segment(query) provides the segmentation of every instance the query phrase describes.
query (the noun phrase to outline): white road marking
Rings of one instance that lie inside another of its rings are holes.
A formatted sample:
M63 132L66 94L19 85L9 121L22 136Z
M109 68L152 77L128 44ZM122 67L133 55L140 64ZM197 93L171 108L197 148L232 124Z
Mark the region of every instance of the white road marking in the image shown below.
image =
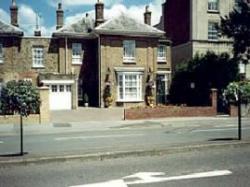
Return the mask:
M232 172L228 170L215 170L217 171L212 171L199 173L195 173L187 175L178 176L168 177L158 177L166 174L164 173L138 173L134 175L126 177L124 179L133 177L132 178L136 177L141 179L136 181L130 182L125 183L128 184L139 184L156 183L170 181L178 180L193 179L203 178L230 175L232 174Z
M123 180L113 180L115 181L110 181L102 183L90 184L84 185L74 186L70 186L73 187L127 187L127 186L124 182Z
M0 140L0 144L3 144L5 142L1 141Z
M123 177L123 180L117 180L109 181L98 183L89 184L74 186L69 186L72 187L127 187L127 185L140 184L158 183L163 182L181 180L191 179L195 179L213 177L231 175L232 173L231 171L227 170L218 170L214 171L204 172L199 173L195 173L187 175L168 177L161 177L165 175L165 173L159 172L142 172L134 174L129 176ZM134 180L135 181L127 182L125 181L128 180Z
M68 137L63 137L55 138L56 141L60 141L75 140L80 140L93 139L108 138L117 138L132 137L144 136L144 134L129 134L127 135L108 135L92 136L84 136Z
M216 129L210 129L196 130L190 131L194 133L199 132L209 132L224 131L229 131L238 130L238 128L220 128ZM246 128L242 128L242 130L249 130L250 128L250 127L244 127Z

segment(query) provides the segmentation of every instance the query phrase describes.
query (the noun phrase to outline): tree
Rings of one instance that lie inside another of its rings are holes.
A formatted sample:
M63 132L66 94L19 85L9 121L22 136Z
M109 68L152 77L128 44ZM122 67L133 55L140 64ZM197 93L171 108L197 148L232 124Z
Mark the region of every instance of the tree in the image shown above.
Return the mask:
M237 7L225 17L221 17L221 25L220 27L221 33L229 38L232 38L234 43L233 42L234 53L235 57L240 57L243 62L244 63L248 63L250 58L250 6L250 2L245 0L243 0L239 2L238 7Z
M40 101L40 97L38 92L35 87L34 87L30 81L24 81L22 80L18 81L12 80L14 81L9 81L3 88L1 92L1 96L0 100L1 106L1 110L3 114L10 114L19 113L20 115L20 122L21 132L20 130L21 136L20 134L21 140L21 150L20 154L23 155L23 116L27 117L29 115L33 113L38 113L39 111Z
M211 103L209 97L211 88L217 88L220 95L223 89L231 82L237 80L238 76L238 66L236 61L230 57L227 53L223 53L218 55L212 52L208 52L202 56L197 54L193 59L185 63L178 67L176 72L173 78L170 90L170 102L177 104L185 103L189 105L207 105ZM192 88L191 83L194 87Z

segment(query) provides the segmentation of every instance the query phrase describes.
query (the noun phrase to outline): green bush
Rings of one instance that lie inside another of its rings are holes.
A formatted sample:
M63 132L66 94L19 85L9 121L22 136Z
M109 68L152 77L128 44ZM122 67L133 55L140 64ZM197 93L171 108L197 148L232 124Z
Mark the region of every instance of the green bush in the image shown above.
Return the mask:
M225 95L227 101L232 104L236 104L238 100L238 91L242 92L241 93L241 97L242 103L250 103L250 83L248 82L231 82L226 88L224 92L224 96Z
M40 99L40 98L39 94L37 90L32 84L30 81L24 81L22 80L18 81L12 80L14 81L9 81L2 89L0 101L1 110L3 114L11 114L18 113L23 116L27 116L32 113L39 113Z

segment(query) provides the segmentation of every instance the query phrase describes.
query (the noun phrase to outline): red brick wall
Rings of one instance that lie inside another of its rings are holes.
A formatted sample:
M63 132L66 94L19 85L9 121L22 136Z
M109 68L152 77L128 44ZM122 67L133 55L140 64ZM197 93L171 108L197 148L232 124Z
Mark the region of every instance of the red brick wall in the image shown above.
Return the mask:
M198 116L215 116L217 113L216 108L212 107L188 107L170 106L163 106L165 107L147 108L141 108L125 109L125 119L131 119L129 120L136 119L154 118L171 117L187 117Z
M167 0L165 4L164 2L163 8L164 28L165 31L168 38L173 41L173 46L180 44L185 43L190 40L190 29L191 25L190 16L190 0Z
M216 116L217 114L217 90L212 88L211 93L211 100L212 106L202 107L196 107L176 106L158 106L154 108L135 108L125 109L124 114L124 119L132 120L135 119L157 118L168 117L188 117L209 116Z

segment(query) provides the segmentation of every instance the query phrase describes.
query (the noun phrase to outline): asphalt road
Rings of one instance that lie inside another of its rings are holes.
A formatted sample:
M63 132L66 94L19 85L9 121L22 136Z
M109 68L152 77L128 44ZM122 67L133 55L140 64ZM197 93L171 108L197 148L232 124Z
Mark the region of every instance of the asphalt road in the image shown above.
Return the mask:
M163 156L127 158L119 159L114 159L99 161L86 161L78 160L62 162L55 162L39 164L15 165L0 165L0 187L70 187L79 185L83 187L153 187L165 187L169 186L174 187L218 187L236 187L234 186L246 187L250 186L250 181L249 177L250 169L250 146L244 146L244 147L216 149L211 149L200 151L195 151L183 153L170 154ZM162 176L151 176L160 172ZM141 184L133 184L138 182Z
M100 130L96 128L91 130L81 129L66 128L61 129L58 131L48 129L41 132L39 130L25 133L24 140L24 150L34 155L47 155L70 154L90 154L100 152L125 151L138 150L146 150L159 149L182 144L203 143L208 143L219 142L237 138L237 120L223 121L224 120L210 121L197 121L177 121L169 123L162 121L147 121L139 123L135 122L134 123L118 125ZM20 142L19 132L17 127L17 131L7 134L0 134L0 155L5 155L19 152ZM250 139L250 121L245 120L244 118L242 131L243 139L248 140Z

